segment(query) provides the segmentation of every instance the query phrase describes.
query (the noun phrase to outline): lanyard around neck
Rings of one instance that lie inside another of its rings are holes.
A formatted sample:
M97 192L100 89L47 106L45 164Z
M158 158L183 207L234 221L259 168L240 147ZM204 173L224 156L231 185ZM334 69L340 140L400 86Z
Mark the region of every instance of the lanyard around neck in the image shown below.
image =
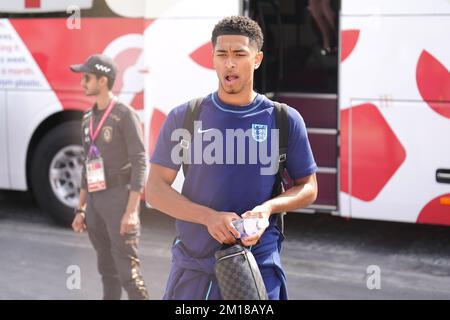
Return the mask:
M94 142L98 135L106 119L116 104L117 102L117 97L113 97L110 102L98 125L94 133L93 124L93 119L92 114L90 118L89 128L89 132L91 140L91 143L95 143Z

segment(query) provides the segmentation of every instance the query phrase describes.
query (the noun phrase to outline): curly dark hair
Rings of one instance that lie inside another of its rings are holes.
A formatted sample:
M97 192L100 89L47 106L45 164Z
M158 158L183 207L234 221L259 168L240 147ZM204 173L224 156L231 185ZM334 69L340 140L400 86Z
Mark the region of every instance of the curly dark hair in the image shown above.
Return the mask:
M218 37L222 35L241 35L246 36L250 39L250 43L256 46L259 52L262 48L263 44L263 34L261 29L257 22L247 17L243 16L230 16L224 18L217 23L212 31L212 35L211 40L214 48Z

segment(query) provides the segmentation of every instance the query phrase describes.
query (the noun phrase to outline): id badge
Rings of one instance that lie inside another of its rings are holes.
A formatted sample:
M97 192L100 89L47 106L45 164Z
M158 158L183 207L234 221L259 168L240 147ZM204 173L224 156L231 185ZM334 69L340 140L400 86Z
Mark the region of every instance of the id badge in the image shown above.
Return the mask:
M104 190L106 189L106 183L104 169L103 158L97 158L92 160L91 160L86 163L86 172L87 180L88 192L94 192Z

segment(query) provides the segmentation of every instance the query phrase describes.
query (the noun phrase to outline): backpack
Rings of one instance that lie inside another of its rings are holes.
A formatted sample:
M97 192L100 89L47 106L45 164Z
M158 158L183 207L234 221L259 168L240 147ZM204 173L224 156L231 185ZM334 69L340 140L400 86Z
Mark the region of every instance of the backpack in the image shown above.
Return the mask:
M279 130L279 158L278 169L274 185L272 191L272 199L285 191L284 185L285 186L289 184L288 177L285 167L287 158L287 153L289 129L288 112L287 105L274 101L273 102L276 114L276 126ZM198 121L204 98L201 97L190 100L184 117L183 126L190 133L190 137L193 137L194 133L194 121ZM186 178L189 166L189 153L186 151L189 149L191 142L181 138L180 144L183 149L183 159L182 170ZM278 213L279 218L277 222L278 227L283 235L284 237L284 216L286 212Z

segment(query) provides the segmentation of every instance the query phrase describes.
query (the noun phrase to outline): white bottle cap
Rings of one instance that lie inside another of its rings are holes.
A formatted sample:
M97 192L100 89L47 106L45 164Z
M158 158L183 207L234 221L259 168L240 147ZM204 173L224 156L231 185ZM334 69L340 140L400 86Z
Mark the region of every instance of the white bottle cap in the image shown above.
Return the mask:
M269 220L265 218L260 218L253 217L249 218L243 219L243 223L245 231L246 234L250 236L257 234L260 230L267 228L269 225Z
M264 229L268 227L269 225L269 220L266 218L259 218L258 221L258 229Z
M259 218L252 217L251 218L247 218L243 219L243 223L246 235L252 236L258 233L258 229L257 220Z

